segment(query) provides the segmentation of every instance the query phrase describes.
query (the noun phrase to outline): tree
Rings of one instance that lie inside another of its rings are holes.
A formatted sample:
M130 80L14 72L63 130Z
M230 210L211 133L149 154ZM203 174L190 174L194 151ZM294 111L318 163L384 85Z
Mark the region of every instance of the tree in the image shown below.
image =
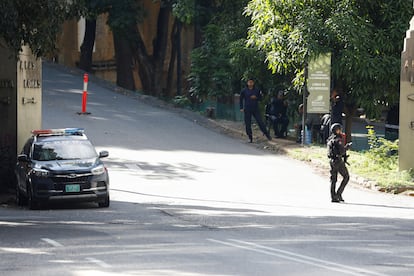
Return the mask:
M139 76L145 93L160 97L163 95L163 87L166 82L166 77L164 73L164 65L167 52L168 38L173 5L179 2L179 0L169 0L153 1L159 3L160 7L157 19L157 25L155 37L152 44L152 52L149 51L138 28L138 24L147 19L143 5L143 1L131 0L103 0L99 3L108 14L108 24L113 32L117 70L117 84L124 88L131 89L135 89L132 70L133 63L137 64Z
M79 68L88 72L92 72L92 67L93 51L95 43L96 31L96 20L98 15L104 12L104 8L102 5L103 2L98 0L78 0L78 7L79 14L85 18L85 31L83 41L80 48L80 55Z
M22 45L28 45L36 56L41 56L45 54L56 51L55 45L56 37L65 19L73 15L73 2L57 0L40 0L34 1L16 0L12 1L6 0L0 0L0 36L10 49L14 51L16 56L21 49Z
M411 1L407 0L323 0L297 0L293 1L287 0L263 1L251 0L244 13L251 18L251 26L249 30L249 44L254 46L266 52L266 57L269 67L275 72L281 73L294 72L296 77L294 81L297 87L303 85L304 68L307 60L320 54L330 52L333 57L332 70L333 82L335 87L345 92L345 111L347 116L346 131L349 139L351 134L351 120L357 107L362 107L366 110L368 115L374 117L378 115L384 105L394 103L398 97L399 72L403 38L412 10Z
M160 8L157 20L156 34L153 43L153 49L151 55L148 50L139 31L137 32L137 36L135 52L135 58L139 66L139 74L144 90L152 95L160 97L162 96L162 90L164 81L163 74L164 65L167 49L170 19L173 1L160 1Z
M248 2L247 0L238 0L236 1L217 1L215 5L211 6L209 12L203 13L210 16L209 20L202 27L203 34L202 44L192 52L192 62L191 71L189 77L191 95L203 100L209 98L217 99L221 102L233 102L233 95L241 90L243 81L250 77L256 78L258 84L263 90L283 88L281 78L273 76L264 63L265 57L264 52L260 51L255 48L246 46L247 30L250 24L249 19L243 16L243 11Z
M84 38L80 48L80 55L79 68L87 72L91 72L92 70L92 64L93 50L95 42L96 32L96 18L86 18L85 21L85 29Z
M141 40L137 25L143 18L144 14L142 5L134 0L105 0L103 2L106 7L106 11L108 12L108 21L107 23L110 27L113 34L117 72L117 84L122 87L131 90L135 90L135 84L133 74L133 67L134 55L137 45Z

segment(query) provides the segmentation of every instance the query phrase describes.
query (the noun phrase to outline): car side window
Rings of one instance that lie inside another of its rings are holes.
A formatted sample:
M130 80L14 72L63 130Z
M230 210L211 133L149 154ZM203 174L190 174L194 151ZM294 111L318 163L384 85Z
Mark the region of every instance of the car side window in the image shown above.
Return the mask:
M33 142L33 138L30 138L26 143L23 148L22 153L23 154L28 155L26 156L30 157L30 153L32 144Z

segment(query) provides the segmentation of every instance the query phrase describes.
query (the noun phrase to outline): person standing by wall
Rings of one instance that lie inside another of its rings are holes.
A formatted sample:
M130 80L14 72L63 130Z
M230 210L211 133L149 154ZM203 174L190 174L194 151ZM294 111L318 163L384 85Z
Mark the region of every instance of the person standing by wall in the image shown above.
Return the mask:
M287 130L289 122L289 120L287 114L288 102L284 99L284 95L283 91L280 91L277 96L277 99L275 104L276 106L276 119L274 124L275 136L278 138L285 138L287 135Z
M342 94L340 90L336 89L335 88L332 92L331 97L331 124L338 123L342 125L342 114L344 107L344 103L342 98Z
M271 138L263 122L262 117L260 113L259 106L259 102L262 98L262 94L260 90L255 87L255 83L253 79L249 79L247 82L247 87L241 91L240 96L240 111L244 113L244 118L246 130L246 133L249 138L249 142L252 143L253 141L253 136L252 132L251 123L252 116L254 117L260 129L269 141Z

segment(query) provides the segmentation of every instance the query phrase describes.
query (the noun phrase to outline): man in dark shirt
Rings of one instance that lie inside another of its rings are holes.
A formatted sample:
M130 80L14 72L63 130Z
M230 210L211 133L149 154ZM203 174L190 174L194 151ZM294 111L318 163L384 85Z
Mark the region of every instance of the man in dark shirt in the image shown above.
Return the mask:
M344 108L344 104L341 93L336 90L336 89L332 91L331 100L331 124L337 123L342 124L342 113Z
M289 120L287 114L287 108L288 106L287 101L284 100L284 96L283 92L279 92L277 96L277 98L273 97L272 98L270 103L268 106L268 110L265 112L269 115L272 122L275 135L278 138L285 138L287 134L287 129L289 122Z
M343 202L342 194L346 186L349 181L349 173L346 166L347 158L346 150L350 147L351 143L345 144L344 138L342 132L342 126L338 123L334 123L331 127L331 135L328 139L327 143L328 151L328 157L330 160L330 166L331 194L331 198L332 202ZM336 191L336 185L338 173L343 177L343 179L338 189Z
M275 123L276 124L275 133L276 137L281 138L285 138L287 135L287 129L289 122L289 120L287 114L288 103L287 102L284 98L284 96L283 92L279 92L278 95L276 103L277 109L277 119Z
M246 134L248 135L250 144L253 140L251 124L251 119L253 115L260 129L267 138L268 140L272 140L262 120L260 112L258 102L262 99L262 95L261 91L255 88L255 84L253 79L249 79L247 82L247 87L241 91L240 96L240 108L241 112L244 112L244 118L246 129Z

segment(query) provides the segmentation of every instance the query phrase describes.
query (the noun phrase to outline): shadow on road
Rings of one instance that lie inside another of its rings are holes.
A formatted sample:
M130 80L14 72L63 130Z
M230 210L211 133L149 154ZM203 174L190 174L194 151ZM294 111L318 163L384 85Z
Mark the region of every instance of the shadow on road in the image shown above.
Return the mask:
M408 210L414 210L414 208L410 207L406 207L391 205L369 204L358 203L346 202L345 204L349 205L360 206L374 207L383 208L403 209Z

